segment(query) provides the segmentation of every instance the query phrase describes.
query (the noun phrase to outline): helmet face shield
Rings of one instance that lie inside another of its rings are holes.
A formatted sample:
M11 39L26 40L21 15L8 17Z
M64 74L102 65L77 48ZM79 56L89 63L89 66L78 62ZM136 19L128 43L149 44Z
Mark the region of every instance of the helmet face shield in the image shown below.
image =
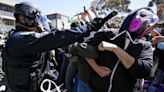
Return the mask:
M25 26L30 27L38 27L39 32L40 31L43 31L50 30L49 23L48 25L48 20L46 16L41 16L41 13L37 7L36 9L36 6L31 3L27 2L21 2L23 3L16 4L14 10L14 15L16 19L16 22L20 23ZM24 17L25 18L20 21L19 17L18 19L19 15L24 16Z
M49 31L50 29L50 28L47 17L45 16L41 16L37 15L36 18L38 25L41 29L43 31Z

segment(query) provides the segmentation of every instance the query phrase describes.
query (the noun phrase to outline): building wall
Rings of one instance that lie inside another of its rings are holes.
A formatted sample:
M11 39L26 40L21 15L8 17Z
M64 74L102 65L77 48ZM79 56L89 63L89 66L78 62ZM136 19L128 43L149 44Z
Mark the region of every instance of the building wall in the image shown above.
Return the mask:
M1 3L9 5L14 6L16 2L16 0L0 0L0 4Z
M50 19L53 26L54 27L60 30L62 30L64 25L64 29L68 29L70 28L70 24L68 22L69 17L66 16L58 13L53 13L55 14L51 14L47 15L48 19Z
M16 0L0 0L0 32L3 32L10 31L10 30L15 28L14 24L15 26L15 19L13 15L14 10L14 6L16 2Z

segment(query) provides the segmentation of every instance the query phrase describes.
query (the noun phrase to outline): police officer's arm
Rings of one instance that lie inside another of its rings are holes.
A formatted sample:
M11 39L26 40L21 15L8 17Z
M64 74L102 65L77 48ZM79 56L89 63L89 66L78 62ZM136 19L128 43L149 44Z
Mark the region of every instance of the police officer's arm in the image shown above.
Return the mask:
M103 23L101 22L102 18L96 18L94 19L90 22L87 23L82 26L77 27L73 29L68 30L63 32L59 31L51 33L41 36L39 36L39 37L35 39L35 36L34 39L36 40L34 40L27 45L30 46L26 48L30 48L32 49L28 49L33 51L33 53L37 53L37 52L49 50L61 47L66 46L80 40L87 35L88 37L89 35L87 34L91 32L89 31L97 31L103 26L104 22L103 20Z
M96 63L96 60L98 56L98 53L97 46L95 46L85 43L77 43L77 44L71 47L71 53L76 55L85 59L85 60L94 71L102 78L108 76L111 72L111 71L108 67L99 65Z
M153 55L152 46L150 44L146 46L144 46L144 47L140 54L139 58L135 58L126 52L122 49L117 46L117 45L106 42L102 42L99 46L99 50L106 50L114 52L120 60L121 62L129 72L130 75L136 78L142 78L147 76L150 75L150 71L153 64Z
M36 53L41 51L45 51L58 48L66 46L68 46L68 45L73 43L77 41L83 40L83 35L86 33L77 33L68 31L62 32L64 31L56 31L58 32L53 32L46 34L40 35L37 37L34 35L30 35L33 36L34 39L32 40L28 40L30 41L26 44L29 44L24 46L27 46L27 49L25 49L29 52L32 51L30 52Z
M88 43L79 43L71 48L72 50L73 52L74 50L73 54L76 54L81 57L85 59L86 61L90 66L99 76L103 78L104 77L108 76L111 72L111 71L108 67L99 65L96 62L96 58L97 60L98 54L97 46L102 40L106 40L109 37L113 35L113 32L109 31L111 32L99 32L95 34L93 38L92 38L88 41L86 42Z

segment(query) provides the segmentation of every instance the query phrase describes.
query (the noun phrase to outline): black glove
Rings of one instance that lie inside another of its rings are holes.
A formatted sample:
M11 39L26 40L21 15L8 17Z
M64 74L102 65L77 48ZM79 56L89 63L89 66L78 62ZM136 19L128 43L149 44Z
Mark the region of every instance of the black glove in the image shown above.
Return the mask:
M94 18L92 21L87 23L88 31L98 31L104 24L103 22L102 24L102 19L104 18Z
M103 18L96 18L92 20L92 21L88 23L88 30L91 31L98 31L104 24L104 23L116 15L117 15L117 12L115 11L113 11L105 17Z

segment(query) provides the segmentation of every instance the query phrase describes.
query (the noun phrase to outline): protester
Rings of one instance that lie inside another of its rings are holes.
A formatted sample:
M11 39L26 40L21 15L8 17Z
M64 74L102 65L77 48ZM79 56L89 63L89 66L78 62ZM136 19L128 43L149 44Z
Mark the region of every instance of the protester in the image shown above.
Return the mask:
M80 79L78 87L78 92L133 92L134 86L138 78L144 78L150 75L150 71L153 64L153 52L152 47L150 41L140 39L147 34L146 33L150 27L151 26L157 22L158 21L150 21L152 20L156 20L157 17L150 8L146 8L137 9L136 11L132 12L127 16L123 22L121 27L117 33L115 35L112 31L106 32L99 32L95 34L93 38L92 38L86 43L89 45L81 46L81 51L77 51L77 54L82 57L87 58L85 57L93 59L92 58L92 54L96 54L91 52L87 46L91 45L96 47L101 51L97 51L98 55L97 59L95 59L98 65L104 66L108 67L111 71L110 75L104 78L101 78L98 74L94 72L87 62L85 62L83 58L78 62L79 64L78 68L79 68Z
M153 24L152 30L154 31L151 31L153 37L158 36L160 36L159 33L162 34L163 34L164 26L164 4L163 3L159 4L159 5L157 9L157 14L159 18L158 24L157 22L154 26Z
M78 56L74 54L73 54L75 49L74 48L75 45L79 43L77 42L75 43L70 45L69 53L73 56L70 58L70 61L67 68L66 72L66 76L65 80L66 86L68 92L78 92L77 90L78 80L79 80L78 76L78 72L77 63L79 60L78 61ZM71 29L73 29L81 25L83 25L83 21L84 22L86 23L91 21L92 19L91 15L85 8L84 6L84 11L81 15L81 18L78 13L77 18L78 16L77 20L78 18L77 22L73 22L70 26L71 26ZM80 41L82 42L89 38L93 33L94 32L91 32L89 37L85 38L85 40ZM86 19L88 18L89 20Z
M164 22L164 4L162 3L158 5L157 10L157 14L159 18L159 20L156 24L151 27L150 31L152 35L152 39L151 40L153 41L151 41L154 48L153 59L153 66L151 70L150 78L146 79L143 86L144 88L144 85L149 85L145 88L147 91L148 92L158 92L156 91L163 92L164 90L164 85L163 87L164 81L164 68L163 70L164 65L163 61L164 51L163 53L164 49L164 44L163 44L164 39L163 34L164 36L164 26L163 28Z
M60 31L50 31L44 32L44 30L49 30L49 26L46 20L46 18L41 17L41 12L33 5L31 3L25 2L21 2L23 3L16 4L15 7L14 16L16 20L16 28L15 30L10 36L7 40L3 52L4 69L7 79L7 91L5 92L38 92L39 90L39 86L44 77L45 72L51 73L45 69L49 69L48 67L44 67L51 65L47 60L48 54L47 52L54 49L61 47L63 47L80 40L85 36L88 36L89 32L93 30L96 31L100 29L102 25L100 20L103 18L98 18L94 19L90 22L74 29L71 29L64 32ZM55 76L52 73L51 76Z
M60 51L60 52L62 60L62 64L60 68L60 73L58 79L58 84L64 84L65 87L65 79L67 67L70 61L71 56L68 52L69 46L66 47L60 48L57 49Z
M69 54L71 54L71 56L70 61L67 67L66 71L65 82L66 88L68 92L77 92L77 88L75 88L76 84L74 84L78 81L74 78L78 78L76 77L78 72L77 64L78 58L77 60L78 56L74 55L72 55L71 52L72 51L71 48L78 42L75 43L70 45L69 52L68 50ZM78 22L74 22L70 25L71 29L73 29L81 25L81 18L78 18Z
M158 16L160 21L164 20L164 15L163 17L164 13L164 4L162 3L160 4L159 5L157 10L157 14Z
M163 60L164 52L164 37L161 33L161 36L157 36L152 39L152 43L155 49L154 48L153 60L154 58L154 63L151 73L151 82L148 84L150 84L147 89L148 92L150 91L153 92L158 92L156 91L163 92L164 90L164 64Z
M158 92L156 91L163 92L164 90L164 64L163 60L164 52L164 37L162 36L157 36L152 39L152 44L153 44L155 49L154 52L154 56L153 60L154 58L154 63L151 74L151 82L149 83L150 85L148 87L147 91L150 92Z

